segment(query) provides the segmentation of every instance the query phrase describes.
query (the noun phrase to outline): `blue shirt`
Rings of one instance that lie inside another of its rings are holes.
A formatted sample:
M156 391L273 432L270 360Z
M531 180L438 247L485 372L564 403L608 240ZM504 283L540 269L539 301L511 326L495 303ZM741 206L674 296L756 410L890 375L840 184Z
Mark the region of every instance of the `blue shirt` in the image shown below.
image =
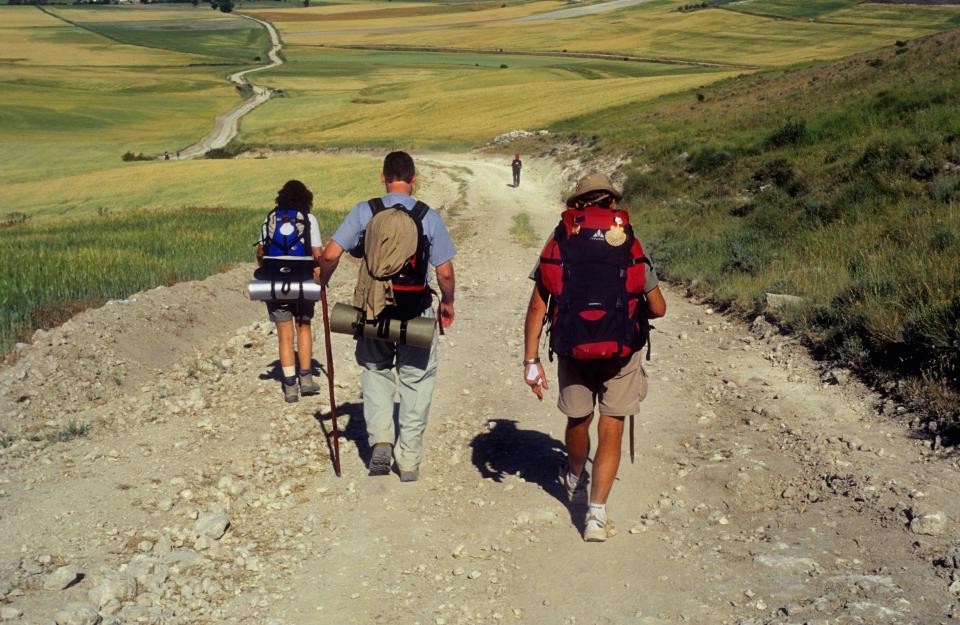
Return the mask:
M438 213L431 208L427 212L423 220L423 229L425 234L430 242L430 254L429 261L432 266L436 267L450 261L455 255L455 250L450 236L443 220ZM366 200L357 204L349 213L332 238L336 242L345 250L349 251L359 244L361 235L365 230L372 216L372 211ZM409 210L416 204L416 199L408 195L397 193L389 193L382 197L383 204L388 207L399 203Z

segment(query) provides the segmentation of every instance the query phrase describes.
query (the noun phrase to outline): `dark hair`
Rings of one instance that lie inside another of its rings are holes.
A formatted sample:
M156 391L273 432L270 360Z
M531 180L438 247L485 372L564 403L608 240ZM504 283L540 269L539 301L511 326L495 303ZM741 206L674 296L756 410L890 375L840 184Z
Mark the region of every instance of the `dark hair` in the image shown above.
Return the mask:
M575 204L582 206L598 206L604 208L610 208L612 205L615 197L607 191L599 190L586 193L576 198Z
M408 153L401 151L395 151L388 154L384 160L382 172L387 183L402 181L411 183L416 172L414 162L412 158Z
M309 213L312 207L313 199L313 194L300 180L290 180L283 185L278 193L276 199L276 204L277 208L293 209L305 213Z

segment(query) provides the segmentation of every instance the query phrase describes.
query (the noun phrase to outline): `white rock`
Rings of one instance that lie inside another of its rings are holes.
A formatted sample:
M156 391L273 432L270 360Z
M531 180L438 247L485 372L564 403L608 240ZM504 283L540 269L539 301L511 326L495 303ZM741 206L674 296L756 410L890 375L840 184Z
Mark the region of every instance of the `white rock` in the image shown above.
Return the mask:
M941 511L931 511L929 512L915 513L910 523L909 529L914 533L923 535L936 536L942 535L946 531L947 523L947 516Z
M62 590L74 583L77 579L81 572L76 565L68 565L60 567L46 576L43 583L44 590Z
M133 575L125 573L113 573L100 578L96 585L88 593L88 598L98 609L106 606L113 600L120 601L131 600L136 596L137 582Z
M98 625L102 620L96 609L91 606L83 604L77 604L57 612L54 618L57 625Z
M13 607L5 606L0 608L0 619L5 621L9 620L13 620L19 618L23 615L23 611Z
M200 516L194 525L193 530L195 537L199 538L204 536L215 540L220 539L225 533L230 523L229 519L225 514L213 513L207 513Z

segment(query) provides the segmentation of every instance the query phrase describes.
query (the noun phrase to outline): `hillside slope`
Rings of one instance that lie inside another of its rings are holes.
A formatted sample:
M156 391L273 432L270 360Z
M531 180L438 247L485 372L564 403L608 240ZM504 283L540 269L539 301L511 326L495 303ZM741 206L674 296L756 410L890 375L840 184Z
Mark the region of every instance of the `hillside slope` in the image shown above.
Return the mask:
M777 318L810 339L822 352L870 374L889 388L896 387L932 409L931 432L957 435L960 399L960 213L960 32L954 31L829 63L811 64L788 71L745 76L646 105L618 107L554 127L555 132L573 132L594 151L628 152L635 157L627 177L627 197L666 274L745 312L765 311L765 292L801 297L797 305L777 311Z

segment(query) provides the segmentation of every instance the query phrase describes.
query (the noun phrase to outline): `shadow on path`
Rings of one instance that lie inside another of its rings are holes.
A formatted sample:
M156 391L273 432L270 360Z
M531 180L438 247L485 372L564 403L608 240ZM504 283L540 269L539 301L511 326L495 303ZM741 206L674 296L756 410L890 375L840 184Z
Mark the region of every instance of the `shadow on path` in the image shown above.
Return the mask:
M516 420L504 419L491 420L492 429L475 437L471 443L473 463L483 477L499 482L509 475L516 475L525 481L537 485L564 505L568 504L566 492L560 480L560 470L567 463L563 443L540 431L518 429Z

